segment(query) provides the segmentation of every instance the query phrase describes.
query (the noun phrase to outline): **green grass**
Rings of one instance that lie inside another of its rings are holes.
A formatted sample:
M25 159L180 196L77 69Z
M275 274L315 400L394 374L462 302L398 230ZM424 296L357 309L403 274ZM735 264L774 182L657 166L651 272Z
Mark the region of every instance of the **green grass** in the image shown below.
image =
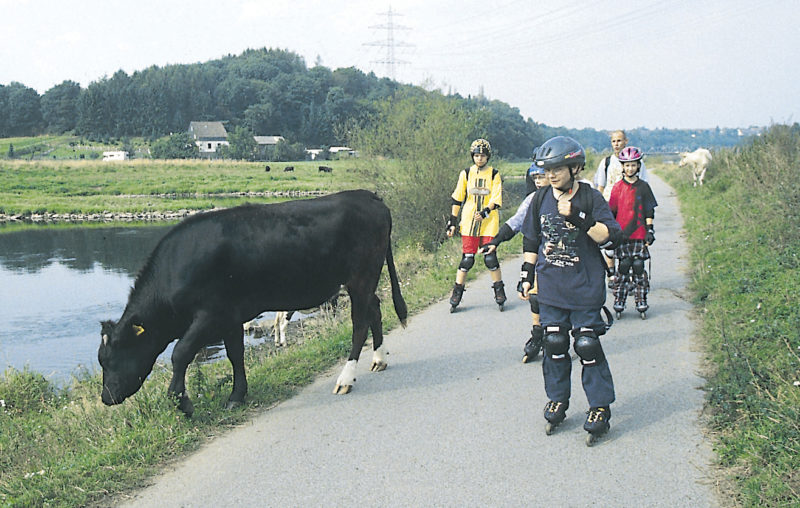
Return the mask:
M217 196L221 194L244 192L336 191L359 186L359 176L347 161L327 161L323 163L334 168L334 173L322 173L317 170L320 163L309 161L288 163L295 167L294 172L283 172L284 163L270 163L272 170L265 173L265 163L191 160L158 161L151 160L111 161L0 161L0 213L27 215L35 213L79 213L164 211L186 209L205 209L230 206L244 202L268 202L276 199L251 196L238 198Z
M742 149L717 152L703 187L692 188L690 174L673 166L665 174L679 195L691 250L692 286L700 320L700 334L707 349L710 366L707 395L714 446L726 479L734 486L733 501L744 506L800 506L800 318L797 283L800 278L800 211L797 206L800 195L800 128L776 125L752 145Z

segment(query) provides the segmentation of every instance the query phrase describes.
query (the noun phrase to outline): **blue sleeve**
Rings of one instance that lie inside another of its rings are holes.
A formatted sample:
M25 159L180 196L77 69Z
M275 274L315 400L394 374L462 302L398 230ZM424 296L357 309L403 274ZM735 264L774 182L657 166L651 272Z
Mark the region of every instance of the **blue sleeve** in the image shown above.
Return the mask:
M523 223L525 218L525 215L528 211L531 202L535 193L530 193L520 205L514 215L505 222L511 229L514 233L518 233L522 228Z

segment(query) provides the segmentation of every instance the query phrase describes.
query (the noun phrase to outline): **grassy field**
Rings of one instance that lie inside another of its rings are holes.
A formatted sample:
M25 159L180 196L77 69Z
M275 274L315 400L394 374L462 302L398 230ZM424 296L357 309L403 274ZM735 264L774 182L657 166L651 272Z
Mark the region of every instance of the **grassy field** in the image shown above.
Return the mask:
M732 504L747 506L800 506L800 312L797 282L800 278L800 210L797 205L800 200L800 127L775 126L751 146L715 153L704 187L692 188L689 172L667 165L662 172L678 193L691 250L692 285L702 341L708 353L708 421L725 483L720 489Z
M311 191L333 192L359 186L359 175L347 161L325 161L325 165L335 168L332 173L318 172L319 163L308 161L290 163L295 168L293 172L284 172L283 168L289 163L271 163L272 171L265 172L266 163L192 160L133 160L112 162L92 161L0 161L0 213L24 215L35 213L80 213L163 211L185 209L205 209L230 206L246 200L252 202L274 201L275 198L253 196L243 197L224 197L227 193Z

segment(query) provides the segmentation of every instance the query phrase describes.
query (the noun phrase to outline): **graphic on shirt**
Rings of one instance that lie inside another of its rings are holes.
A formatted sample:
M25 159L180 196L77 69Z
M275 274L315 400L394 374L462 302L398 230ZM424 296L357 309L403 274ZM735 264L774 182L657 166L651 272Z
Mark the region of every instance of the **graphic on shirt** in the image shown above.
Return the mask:
M475 182L475 187L470 187L467 192L474 197L476 206L475 209L478 211L482 210L485 206L484 202L488 200L491 193L491 189L487 187L485 178L478 178ZM469 236L480 236L481 223L473 218L470 229Z
M579 229L565 220L564 216L557 214L541 214L540 219L543 247L543 253L546 263L559 267L570 267L574 266L580 262L577 246L577 240L580 233Z

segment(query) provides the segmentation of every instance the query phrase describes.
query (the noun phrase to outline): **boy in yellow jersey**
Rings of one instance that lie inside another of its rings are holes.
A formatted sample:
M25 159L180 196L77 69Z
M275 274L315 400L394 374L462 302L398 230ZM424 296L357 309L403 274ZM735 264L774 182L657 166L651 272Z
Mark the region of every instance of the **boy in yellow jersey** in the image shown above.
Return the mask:
M473 266L478 249L489 242L498 233L500 220L498 210L502 204L502 184L500 176L496 169L488 165L491 154L491 145L486 139L477 139L470 145L470 153L474 164L461 172L455 189L452 195L451 215L447 223L446 230L448 237L452 237L458 224L462 239L462 258L459 265L453 290L450 300L452 313L459 304L464 291L464 285L468 271ZM496 252L491 252L484 255L484 262L489 270L493 282L494 298L501 311L506 300L500 267ZM457 218L461 211L460 225Z

